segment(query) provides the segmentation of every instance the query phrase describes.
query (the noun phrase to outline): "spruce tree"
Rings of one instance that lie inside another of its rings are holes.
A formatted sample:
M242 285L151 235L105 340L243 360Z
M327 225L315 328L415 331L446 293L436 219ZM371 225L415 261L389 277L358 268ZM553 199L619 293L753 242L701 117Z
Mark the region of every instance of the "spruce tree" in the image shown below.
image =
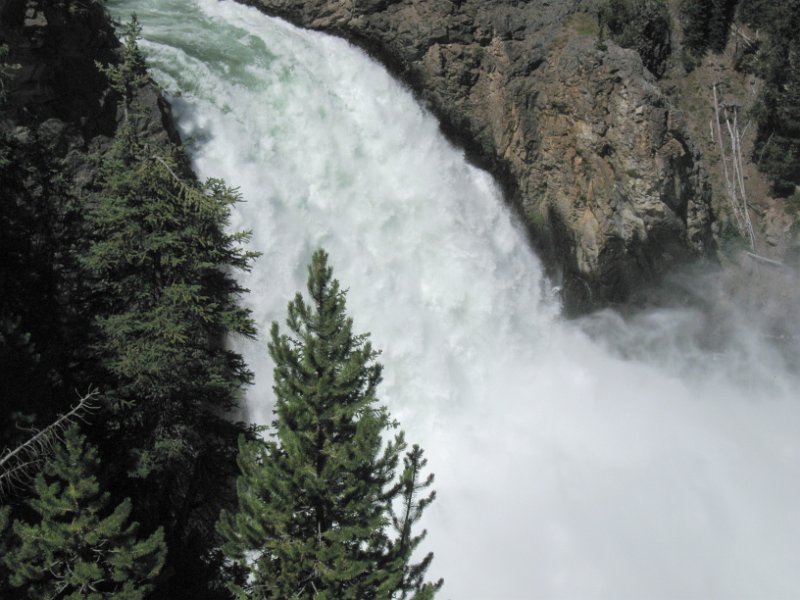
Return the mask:
M126 122L129 116L128 111L137 89L149 81L145 58L138 46L138 41L141 36L142 28L136 14L132 14L129 22L123 26L122 54L120 62L114 65L103 65L98 63L97 68L107 77L110 87L121 97L120 105Z
M149 530L163 524L168 545L166 596L207 594L220 565L214 524L221 508L235 500L230 483L236 473L236 440L246 427L227 418L238 409L242 389L252 378L241 356L225 347L227 334L254 335L254 327L247 310L236 303L243 290L231 273L236 269L247 269L255 255L240 248L248 234L226 232L231 205L239 200L239 193L219 180L196 181L181 150L148 135L141 114L140 87L148 81L144 59L136 44L140 28L134 18L126 30L120 63L103 68L119 98L122 120L113 143L103 156L97 186L87 201L85 246L80 257L92 295L92 346L98 368L92 380L103 392L109 408L101 449L117 468L131 476L116 489L134 500L138 518Z
M352 319L346 315L345 296L328 265L325 251L316 251L309 267L308 292L312 301L307 304L299 293L289 305L288 325L292 336L281 334L277 323L273 323L269 351L275 363L274 386L276 398L273 440L265 442L241 441L238 462L242 473L237 482L239 509L234 515L223 511L218 526L229 558L251 571L247 586L236 588L238 597L256 600L271 598L330 599L431 598L443 582L423 583L423 576L433 556L429 555L418 566L410 563L411 554L422 536L411 536L411 526L434 496L418 501L418 494L432 483L432 476L423 480L420 471L424 466L421 450L416 445L406 458L406 467L397 481L395 476L401 454L406 447L402 432L383 440L397 426L375 397L382 370L367 335L354 335ZM393 522L398 536L389 535Z
M65 599L70 600L140 600L151 588L151 582L160 572L166 551L162 531L158 530L145 539L137 539L138 524L129 522L131 503L127 498L112 510L108 510L109 494L101 491L95 473L100 467L96 449L88 444L75 425L65 431L63 444L56 446L53 460L37 475L34 488L36 496L27 502L39 519L35 524L16 520L13 525L14 545L4 556L4 563L10 573L10 585L22 589L31 600Z
M720 53L724 51L728 41L730 27L733 20L737 0L713 0L711 4L711 15L709 19L708 30L708 47L714 52Z

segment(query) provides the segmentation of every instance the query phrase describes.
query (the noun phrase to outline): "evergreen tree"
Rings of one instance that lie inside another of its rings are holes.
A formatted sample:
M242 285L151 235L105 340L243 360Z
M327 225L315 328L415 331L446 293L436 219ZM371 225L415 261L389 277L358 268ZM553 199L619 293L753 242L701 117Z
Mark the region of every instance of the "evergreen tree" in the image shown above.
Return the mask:
M110 65L97 64L98 70L105 74L111 87L121 98L120 105L123 110L126 122L128 118L128 109L133 101L136 90L148 81L147 67L144 55L138 47L138 41L141 36L142 29L135 12L129 21L123 28L122 53L122 59L118 64Z
M62 163L52 156L52 152L33 130L21 137L0 129L0 187L3 205L0 213L0 370L3 374L0 389L0 439L13 446L22 439L24 427L50 422L57 412L64 409L76 388L84 390L88 383L81 380L79 374L85 364L87 318L81 296L82 281L74 250L81 237L81 218L79 201L70 190L70 183Z
M7 97L7 82L11 80L19 68L20 65L12 64L6 61L9 51L7 44L0 44L0 108L3 108L3 105Z
M696 54L701 54L708 48L708 28L711 11L711 0L683 0L681 4L681 16L684 39L684 45Z
M398 590L402 599L411 598L415 600L429 600L441 586L441 581L434 585L424 583L424 576L433 558L433 554L429 552L420 563L413 565L410 561L414 552L425 537L426 531L416 535L412 535L412 527L421 517L424 510L435 498L435 492L431 491L426 497L420 499L419 494L433 483L433 474L429 474L425 479L420 479L428 460L423 457L423 450L415 443L404 459L404 469L400 478L400 511L391 510L392 524L398 535L397 539L391 542L390 553L394 562L392 571L394 575L386 589L390 592ZM391 593L390 597L399 597Z
M734 16L737 0L713 0L711 3L711 13L708 24L708 48L717 53L723 52L728 42L730 27Z
M766 15L765 25L768 35L761 57L762 68L760 73L765 81L755 112L758 124L758 133L753 156L760 169L771 176L775 193L789 197L800 185L800 39L797 34L800 23L800 0L773 1L771 6L765 8Z
M769 25L776 4L782 4L784 0L748 0L745 2L740 2L737 9L737 17L742 21L757 29L765 27Z
M64 432L64 443L55 448L55 457L35 479L35 497L27 503L40 519L35 523L14 521L13 530L17 543L4 555L4 562L10 573L10 583L15 587L22 588L31 600L65 599L70 600L140 600L151 588L151 582L161 570L166 550L161 529L142 540L137 539L138 523L129 523L132 502L125 500L112 510L108 511L109 493L101 493L99 484L94 474L99 466L96 449L88 445L75 425Z
M394 477L405 443L401 432L384 442L383 435L396 427L385 407L379 405L375 394L382 368L366 335L353 335L352 320L345 312L345 296L328 265L325 251L316 251L309 267L308 291L312 301L308 305L299 293L289 305L288 324L292 337L280 333L277 323L273 323L269 351L275 363L275 439L267 442L241 442L238 462L242 473L238 480L239 510L235 515L223 511L218 525L229 558L251 570L247 585L236 589L239 598L308 598L336 600L411 597L419 599L431 598L443 583L423 583L423 575L433 556L429 555L418 565L410 565L410 556L422 537L413 537L409 530L433 495L417 502L417 494L432 483L432 477L421 481L422 453L416 446L406 458L406 468L397 482ZM399 536L394 540L387 534L393 518ZM395 502L403 508L397 515L391 511Z
M103 453L132 477L119 488L136 501L137 518L150 528L163 524L169 548L167 565L171 578L164 595L205 593L220 565L213 549L218 545L214 525L220 509L234 500L230 483L235 474L236 439L246 428L225 418L238 409L242 389L252 377L240 355L225 348L224 337L232 333L253 336L254 327L247 311L236 304L243 291L230 272L235 269L247 269L255 255L240 249L248 234L225 232L232 204L240 199L239 193L218 180L196 182L188 167L188 161L174 146L155 142L140 132L138 89L147 79L144 62L135 42L140 28L134 19L127 29L120 63L104 69L119 96L124 118L111 147L103 157L98 187L86 203L87 243L81 257L92 293L94 320L92 349L100 366L93 380L103 391L111 410L105 424Z
M75 390L95 386L104 392L103 420L86 431L104 459L97 477L108 482L112 506L132 497L133 517L148 533L162 527L170 549L153 598L228 598L227 591L219 581L224 559L214 525L222 507L235 502L236 440L248 428L230 418L251 375L240 356L224 347L229 333L252 335L254 328L247 312L236 304L242 289L231 276L234 269L247 268L254 255L239 249L247 235L225 233L231 205L239 199L238 193L217 180L197 182L181 152L171 143L153 139L144 84L150 85L144 58L136 43L141 29L135 17L125 29L117 60L109 66L98 65L119 103L120 123L111 147L84 157L81 166L97 164L92 182L75 183L72 170L34 129L24 136L0 128L0 183L4 205L0 213L0 355L0 439L13 446L22 441L20 426L41 427L66 408ZM6 83L15 69L0 46L0 110ZM10 101L16 106L15 88L9 87ZM15 503L13 517L21 516Z
M683 23L684 45L697 55L701 55L709 49L715 52L722 52L727 44L729 28L735 11L737 0L683 0L681 4L681 18Z

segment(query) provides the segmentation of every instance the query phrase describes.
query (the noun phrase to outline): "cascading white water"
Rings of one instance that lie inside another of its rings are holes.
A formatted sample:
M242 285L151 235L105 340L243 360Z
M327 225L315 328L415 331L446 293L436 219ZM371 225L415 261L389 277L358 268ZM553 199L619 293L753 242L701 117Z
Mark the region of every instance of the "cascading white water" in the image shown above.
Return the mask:
M222 177L241 188L245 202L236 208L234 227L253 230L252 247L265 253L243 280L252 293L245 299L264 333L272 320L284 321L287 301L304 286L307 260L318 245L329 250L337 278L350 289L348 301L358 331L370 331L386 367L381 396L412 440L426 448L440 497L427 513L428 547L437 553L429 575L447 579L442 598L787 598L800 596L800 412L797 379L771 351L743 333L725 353L711 354L696 345L701 318L689 311L655 311L632 323L609 316L592 322L593 336L560 319L550 287L490 177L469 165L440 135L435 121L382 68L343 41L297 29L226 0L112 0L111 9L121 21L134 9L145 27L143 46L158 80L171 92L178 123L201 177ZM255 344L237 342L257 376L248 398L252 420L271 421L271 368L264 339ZM617 349L624 339L625 358Z

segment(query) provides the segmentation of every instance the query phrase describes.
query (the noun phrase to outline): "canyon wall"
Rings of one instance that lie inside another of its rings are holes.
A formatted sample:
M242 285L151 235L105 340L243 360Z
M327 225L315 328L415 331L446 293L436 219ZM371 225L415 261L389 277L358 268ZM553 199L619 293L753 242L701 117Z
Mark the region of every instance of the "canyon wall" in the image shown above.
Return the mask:
M710 189L688 126L635 51L621 48L610 40L599 41L598 2L575 0L570 2L451 0L312 0L300 3L287 0L247 0L269 14L279 16L301 26L341 35L368 50L408 84L439 119L445 132L501 181L510 202L520 213L534 241L552 268L551 276L562 283L565 306L571 313L628 301L633 292L657 280L673 266L709 254L713 248Z

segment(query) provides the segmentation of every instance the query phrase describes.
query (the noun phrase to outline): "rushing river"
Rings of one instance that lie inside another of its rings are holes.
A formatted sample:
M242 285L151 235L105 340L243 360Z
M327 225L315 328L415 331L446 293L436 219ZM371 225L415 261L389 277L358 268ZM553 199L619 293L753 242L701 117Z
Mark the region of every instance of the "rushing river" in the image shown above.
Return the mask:
M122 21L134 9L145 27L143 44L156 78L170 93L180 129L200 177L221 177L241 189L245 201L235 209L233 227L253 230L252 248L263 252L252 273L241 277L251 293L245 298L263 335L272 320L284 321L287 302L305 283L307 261L318 245L328 249L336 275L346 288L357 331L369 331L386 367L381 396L410 438L424 446L436 476L437 502L428 510L426 547L437 554L428 575L446 578L442 599L585 598L800 598L800 385L778 357L744 330L723 351L707 352L698 344L703 317L689 311L659 311L627 323L610 315L583 325L561 320L555 294L491 177L471 166L440 134L435 119L418 106L410 93L359 50L338 39L300 30L227 0L109 0L113 14ZM263 336L258 343L235 342L257 375L248 396L249 418L265 424L271 420L271 366Z

